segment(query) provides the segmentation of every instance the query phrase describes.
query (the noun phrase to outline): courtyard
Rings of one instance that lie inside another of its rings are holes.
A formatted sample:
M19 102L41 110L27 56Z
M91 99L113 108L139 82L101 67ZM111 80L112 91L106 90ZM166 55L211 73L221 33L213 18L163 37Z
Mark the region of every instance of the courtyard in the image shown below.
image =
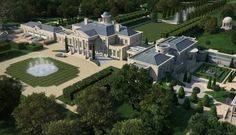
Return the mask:
M215 78L217 82L221 82L220 83L224 81L227 76L231 71L231 70L227 68L221 67L207 63L203 63L194 73L193 75L197 76L198 77L206 79L211 79L209 78L213 79Z

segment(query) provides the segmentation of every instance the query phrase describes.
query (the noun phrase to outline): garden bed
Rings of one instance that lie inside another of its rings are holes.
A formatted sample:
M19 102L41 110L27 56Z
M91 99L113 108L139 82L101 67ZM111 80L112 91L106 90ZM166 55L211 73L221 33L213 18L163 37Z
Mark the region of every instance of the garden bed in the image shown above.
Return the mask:
M213 79L215 78L217 82L220 82L220 84L223 80L224 82L224 80L230 72L231 70L226 68L220 67L219 66L207 63L203 63L194 73L195 76L203 78L208 79L212 78Z

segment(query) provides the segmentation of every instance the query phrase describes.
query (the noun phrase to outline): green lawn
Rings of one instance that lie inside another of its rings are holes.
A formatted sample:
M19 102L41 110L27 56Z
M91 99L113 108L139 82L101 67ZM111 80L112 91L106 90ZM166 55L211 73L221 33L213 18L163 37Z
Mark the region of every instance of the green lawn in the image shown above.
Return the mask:
M164 23L148 23L146 24L135 28L135 30L143 31L144 33L144 39L146 39L147 38L149 42L152 42L156 40L161 38L161 33L168 31L177 27L177 25L175 25Z
M209 48L218 50L222 52L228 53L232 53L233 50L236 54L236 45L233 44L231 40L231 35L232 35L234 31L221 31L221 32L214 34L209 34L205 33L200 36L197 40L198 40L198 46L201 47L208 49ZM210 41L210 44L207 45L206 42L209 41Z
M55 64L59 69L57 72L45 77L35 77L27 73L26 72L26 71L29 66L29 62L34 61L34 60L35 59L31 58L29 59L15 63L11 65L7 69L6 73L15 78L17 78L22 81L34 87L39 86L45 87L55 85L57 86L76 77L79 72L78 68L74 66L67 64L58 60L53 59L51 58L47 58L47 59Z
M134 116L134 115L138 112L134 110L131 105L130 105L126 103L123 104L119 107L117 111L124 117L127 118L133 118Z
M203 63L194 73L195 76L207 79L214 78L216 78L216 81L221 82L225 79L230 72L232 70L225 68L216 66L216 65L209 64L207 63Z
M226 98L230 96L230 93L227 91L222 90L218 91L210 91L204 92L210 95L216 100L219 102L225 103Z
M171 118L171 123L174 128L173 127L174 135L185 135L187 132L186 127L187 129L188 122L191 117L194 113L194 110L186 110L181 107L182 106L178 106L174 108L173 114Z

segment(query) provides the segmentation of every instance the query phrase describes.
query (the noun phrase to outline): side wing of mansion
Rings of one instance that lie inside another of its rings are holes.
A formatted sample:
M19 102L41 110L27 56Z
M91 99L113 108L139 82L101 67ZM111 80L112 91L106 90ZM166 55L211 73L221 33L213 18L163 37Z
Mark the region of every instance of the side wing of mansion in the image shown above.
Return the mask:
M83 22L75 24L73 24L71 29L66 29L62 27L55 27L40 23L41 22L29 22L21 25L21 29L22 29L24 33L32 35L41 37L48 40L55 40L58 42L65 43L65 40L67 40L70 52L70 53L75 54L75 53L85 58L90 58L92 55L92 50L94 46L95 52L98 53L105 55L103 56L111 57L115 59L123 60L127 58L127 50L132 46L137 46L142 44L143 32L135 31L119 24L111 21L111 16L108 12L104 12L98 20L99 21L88 20L90 19L85 18Z

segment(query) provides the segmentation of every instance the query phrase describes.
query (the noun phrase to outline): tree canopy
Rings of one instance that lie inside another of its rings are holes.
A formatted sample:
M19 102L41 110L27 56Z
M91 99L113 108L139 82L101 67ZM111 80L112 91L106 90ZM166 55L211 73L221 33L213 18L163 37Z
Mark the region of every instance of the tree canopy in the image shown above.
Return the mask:
M18 105L20 103L20 99L21 95L22 85L19 81L12 78L10 78L6 76L0 76L0 118L8 117L12 112Z
M16 121L17 128L20 129L22 134L29 135L41 135L42 133L42 129L43 125L51 121L63 119L64 117L64 108L60 105L56 103L54 98L52 97L49 98L44 95L46 94L42 93L38 94L35 93L31 95L22 100L18 107L14 110L13 115Z

